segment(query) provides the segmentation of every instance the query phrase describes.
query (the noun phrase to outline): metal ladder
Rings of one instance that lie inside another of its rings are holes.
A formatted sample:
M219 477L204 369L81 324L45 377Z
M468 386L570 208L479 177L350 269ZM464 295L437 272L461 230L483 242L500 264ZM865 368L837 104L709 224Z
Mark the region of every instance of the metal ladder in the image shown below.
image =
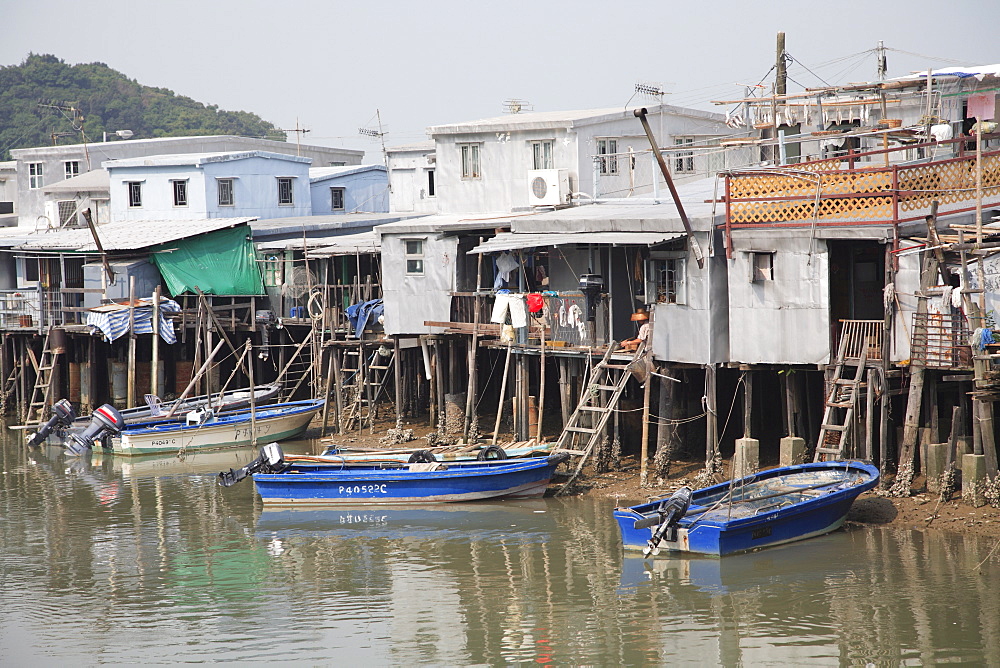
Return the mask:
M818 462L843 459L850 440L855 411L860 394L860 389L866 366L868 351L867 346L863 347L853 378L844 376L848 366L846 360L848 337L843 337L839 346L838 355L830 389L825 404L825 408L813 461ZM837 418L842 414L842 420Z
M562 494L576 478L582 469L588 457L602 438L608 421L614 411L631 375L629 368L632 364L641 359L645 351L645 342L640 343L631 361L625 364L612 363L611 357L617 346L617 342L611 342L603 358L592 369L587 387L582 391L579 403L567 422L553 450L567 449L582 437L586 438L578 464L570 478L559 490L556 494Z

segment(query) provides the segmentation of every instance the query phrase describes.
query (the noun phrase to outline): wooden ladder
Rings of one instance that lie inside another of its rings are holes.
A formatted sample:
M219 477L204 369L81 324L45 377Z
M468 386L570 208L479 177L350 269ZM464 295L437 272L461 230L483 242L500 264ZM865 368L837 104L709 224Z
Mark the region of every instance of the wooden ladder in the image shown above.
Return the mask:
M853 377L844 377L848 367L846 356L848 340L845 336L841 341L830 389L825 404L825 408L813 461L818 462L843 459L850 439L854 416L866 367L868 350L864 345ZM841 414L843 419L837 419Z
M60 352L52 352L49 346L51 329L44 338L41 351L37 356L31 346L27 346L26 350L33 369L35 373L35 381L25 419L25 424L41 424L50 404L52 391L52 384L54 377L53 371L59 361Z
M559 490L556 494L562 494L578 476L588 457L602 438L608 421L614 411L631 375L629 368L631 364L641 359L645 348L645 342L640 343L631 361L626 364L613 363L610 358L617 347L617 342L611 342L603 358L592 369L587 387L582 391L579 403L567 422L553 450L567 449L583 436L587 439L576 468L570 478Z
M383 357L379 351L382 346L376 347L366 359L364 344L360 344L358 351L347 351L346 356L355 358L356 367L345 366L342 371L351 374L351 382L344 382L344 389L348 390L349 397L343 420L345 430L351 430L356 420L360 429L367 423L369 427L373 427L377 404L386 384L388 376L396 361L391 347L389 356Z
M281 401L290 401L293 396L304 382L311 377L313 370L313 351L314 345L312 331L296 347L293 353L286 362L284 368L279 372L276 381L281 383L282 389L279 395Z

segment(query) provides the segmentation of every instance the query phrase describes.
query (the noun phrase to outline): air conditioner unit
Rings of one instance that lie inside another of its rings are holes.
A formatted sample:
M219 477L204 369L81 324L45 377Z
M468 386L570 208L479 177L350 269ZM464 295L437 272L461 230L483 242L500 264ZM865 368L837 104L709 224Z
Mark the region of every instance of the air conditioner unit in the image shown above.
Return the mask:
M530 206L554 206L568 203L570 196L569 177L567 169L541 169L541 170L528 170L528 201Z

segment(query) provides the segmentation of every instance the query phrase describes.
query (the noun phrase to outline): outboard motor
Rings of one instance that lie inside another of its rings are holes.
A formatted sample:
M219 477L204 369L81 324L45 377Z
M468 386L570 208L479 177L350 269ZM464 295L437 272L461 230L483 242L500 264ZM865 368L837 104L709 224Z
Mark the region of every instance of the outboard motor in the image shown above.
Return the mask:
M52 415L48 421L26 441L28 446L37 446L44 442L51 432L58 427L68 427L76 418L76 413L70 402L66 399L62 399L51 406Z
M219 473L219 484L224 487L229 487L257 472L268 473L279 473L288 468L289 464L284 461L283 452L277 443L269 443L261 448L260 455L250 463L238 470L231 469Z
M78 434L71 434L67 440L65 446L68 454L75 455L80 455L89 450L93 450L94 442L105 437L119 434L125 426L125 421L117 409L109 404L104 404L95 410L91 418L91 422L84 431Z
M657 508L654 515L635 522L634 528L639 529L659 525L643 550L644 557L657 554L660 543L665 539L669 541L676 541L677 537L676 531L678 523L686 514L691 502L692 490L685 486L679 489L667 499L661 502Z
M261 348L258 355L260 359L265 360L269 358L270 333L269 334L270 327L274 325L276 319L273 312L269 310L261 310L256 312L256 324L261 334Z

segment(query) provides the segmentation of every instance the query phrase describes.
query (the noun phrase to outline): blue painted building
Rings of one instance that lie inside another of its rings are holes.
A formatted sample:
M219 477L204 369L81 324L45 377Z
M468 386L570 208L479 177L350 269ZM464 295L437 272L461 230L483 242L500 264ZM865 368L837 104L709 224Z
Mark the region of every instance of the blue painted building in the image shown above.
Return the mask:
M148 220L179 221L212 218L254 217L261 219L310 215L312 211L309 177L310 158L254 150L252 151L164 155L107 161L102 165L109 173L111 209L111 218L113 222Z
M386 167L382 165L356 165L351 166L311 168L309 172L313 215L343 214L352 213L387 213L389 209L389 185Z

